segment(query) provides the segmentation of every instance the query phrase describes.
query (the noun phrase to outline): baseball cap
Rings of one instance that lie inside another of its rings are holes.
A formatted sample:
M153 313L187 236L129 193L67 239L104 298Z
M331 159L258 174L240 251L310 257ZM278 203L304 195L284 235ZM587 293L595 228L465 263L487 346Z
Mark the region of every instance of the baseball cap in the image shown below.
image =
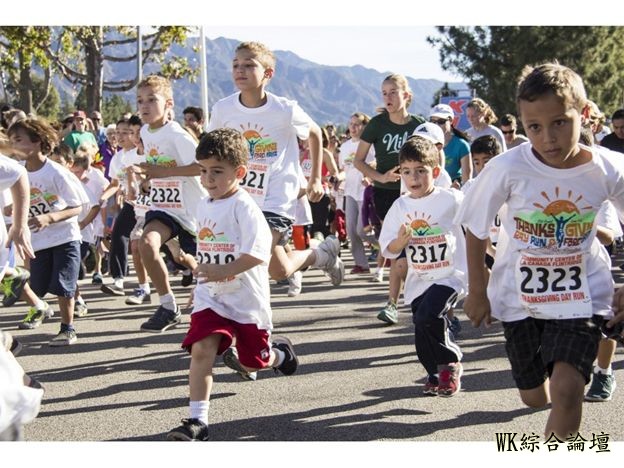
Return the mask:
M80 118L85 119L87 118L85 112L81 110L80 110L73 113L73 118Z
M436 144L440 144L444 145L445 141L444 133L439 125L434 124L430 122L426 122L418 126L414 131L412 135L415 136L419 136L428 140Z
M454 114L453 110L449 105L445 104L439 104L435 106L430 110L429 118L434 117L445 119L454 119Z

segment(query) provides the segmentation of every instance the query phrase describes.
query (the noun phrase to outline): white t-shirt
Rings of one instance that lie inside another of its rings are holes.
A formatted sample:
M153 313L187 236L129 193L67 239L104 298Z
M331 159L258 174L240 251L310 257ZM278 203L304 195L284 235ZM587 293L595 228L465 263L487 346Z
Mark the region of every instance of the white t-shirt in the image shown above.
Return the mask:
M472 127L468 128L465 133L467 134L471 142L474 142L474 140L482 136L491 135L495 137L501 146L501 152L507 151L507 147L506 142L504 136L499 128L492 125L487 125L485 128L479 131L476 130Z
M263 211L271 212L294 220L296 203L299 186L299 151L297 137L303 140L308 139L310 130L314 123L295 101L267 93L267 103L257 108L246 108L240 102L240 93L236 93L219 101L213 106L208 131L220 128L232 128L241 132L249 144L250 159L248 167L249 174L241 184L252 196Z
M68 207L82 207L88 200L87 195L80 189L81 185L77 178L69 171L54 161L47 159L42 168L32 172L28 171L28 176L30 183L30 201L29 218L47 213L60 211ZM35 252L77 240L82 240L78 223L78 216L74 216L59 222L51 224L42 230L31 232L32 245Z
M8 192L8 200L9 204L12 202L10 189L21 176L26 173L25 168L15 161L4 155L0 154L0 190L4 193ZM2 279L9 256L9 251L6 247L7 237L7 232L4 217L3 215L0 219L0 280ZM7 205L3 203L2 208Z
M82 186L88 197L89 201L87 208L79 217L79 221L83 220L94 206L98 206L100 198L102 194L108 185L108 182L100 170L90 167L86 172L84 178L80 180ZM84 227L81 232L83 242L94 244L96 236L100 236L103 226L101 218L98 214L93 221Z
M129 150L121 150L116 153L111 160L109 168L109 174L112 179L118 179L122 193L127 193L127 188L128 182L126 168L132 165L138 165L147 161L144 155L138 155L136 147Z
M436 187L432 193L423 198L413 198L409 195L403 195L395 201L385 217L379 239L380 246L383 256L387 258L396 258L399 254L388 252L388 246L392 240L397 238L400 225L409 224L412 229L412 237L406 249L408 271L404 289L405 304L410 304L413 300L421 295L433 284L445 285L452 288L460 295L465 294L466 284L466 264L464 236L460 226L453 222L464 195L458 190L440 188Z
M201 185L199 176L184 176L180 177L155 178L151 180L151 190L150 194L151 204L150 210L164 212L173 217L184 229L192 234L196 234L195 208L200 199L204 198L207 194ZM149 130L148 125L143 126L140 133L144 144L146 161L150 164L168 167L179 167L191 165L196 162L195 155L196 143L187 131L182 128L177 122L171 121L155 131Z
M195 290L193 313L210 308L223 317L241 323L254 323L261 329L270 331L272 327L268 265L271 255L272 234L263 214L250 195L244 190L240 189L233 195L225 199L213 200L207 197L200 201L197 207L198 239L197 246L197 259L199 263L228 263L246 254L263 261L263 263L223 282L199 282Z
M608 316L612 314L610 305L613 292L613 282L608 265L608 255L595 240L597 215L605 200L610 200L621 214L624 207L624 170L620 161L610 152L581 146L592 153L592 161L571 169L556 169L541 163L533 153L530 144L524 144L496 157L486 165L467 194L456 220L467 227L477 238L484 239L488 236L494 217L499 213L502 227L500 232L495 261L487 290L493 316L503 321L514 321L523 319L530 315L544 318L541 314L556 312L556 318L573 318L595 314Z
M497 244L500 232L501 227L501 223L499 214L497 214L491 227L489 237L492 244ZM466 195L473 184L478 175L477 176L468 180L461 186L461 191Z
M349 196L358 201L363 201L364 186L362 185L363 175L359 170L354 167L353 163L359 142L349 139L340 145L340 167L345 173L344 188L345 196ZM368 163L375 161L375 155L374 146L372 144L364 160Z

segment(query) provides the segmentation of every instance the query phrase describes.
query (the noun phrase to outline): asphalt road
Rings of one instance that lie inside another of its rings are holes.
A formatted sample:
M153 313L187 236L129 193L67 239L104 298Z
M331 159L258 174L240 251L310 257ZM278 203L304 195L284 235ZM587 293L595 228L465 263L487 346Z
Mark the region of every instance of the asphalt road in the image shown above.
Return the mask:
M458 313L463 326L460 343L464 353L462 391L453 398L427 397L420 395L425 373L416 358L412 334L411 315L403 305L398 325L387 326L374 317L386 299L387 283L369 283L369 276L348 276L343 284L335 289L318 270L304 273L304 292L297 298L286 297L286 286L272 284L275 334L286 335L294 342L301 363L297 374L288 377L269 371L261 372L256 382L245 382L218 361L210 410L211 441L488 441L490 450L495 453L496 432L518 433L517 440L523 435L542 434L549 411L524 408L514 386L505 354L500 323L488 329L473 329L460 309ZM0 326L16 335L25 345L19 360L25 370L44 383L46 391L39 416L24 429L27 441L159 441L188 414L187 380L190 357L179 347L190 322L186 312L181 325L159 336L138 331L141 323L150 316L156 305L126 306L123 298L105 296L86 279L81 282L90 314L75 321L79 339L74 346L54 349L46 344L59 328L58 314L33 331L16 329L25 311L23 303L1 311ZM617 390L611 402L584 404L581 434L591 441L592 434L609 433L611 440L624 441L624 426L620 420L624 403L624 390ZM614 364L616 379L624 385L623 352L619 346ZM180 275L171 279L180 304L187 300L190 290L179 286ZM348 270L353 266L349 253L343 250ZM614 269L616 281L622 283L623 271Z

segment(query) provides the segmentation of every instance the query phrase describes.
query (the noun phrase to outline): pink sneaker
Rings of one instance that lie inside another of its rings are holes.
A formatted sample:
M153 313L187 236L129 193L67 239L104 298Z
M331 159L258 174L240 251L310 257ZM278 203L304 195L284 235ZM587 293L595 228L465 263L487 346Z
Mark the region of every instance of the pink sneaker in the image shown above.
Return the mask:
M438 391L438 395L444 397L451 397L461 390L461 376L463 372L463 365L459 362L438 366L439 382Z

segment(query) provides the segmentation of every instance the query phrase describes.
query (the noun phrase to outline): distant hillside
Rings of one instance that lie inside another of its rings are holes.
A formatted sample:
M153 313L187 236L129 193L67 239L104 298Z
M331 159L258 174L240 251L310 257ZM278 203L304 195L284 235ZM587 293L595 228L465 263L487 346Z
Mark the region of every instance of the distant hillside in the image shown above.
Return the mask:
M381 72L361 66L330 66L317 64L302 58L291 52L277 50L275 54L277 60L275 77L271 81L267 89L275 94L297 100L304 110L321 125L330 122L345 124L353 112L360 111L374 116L375 108L382 104L380 92L382 80L389 72ZM235 48L240 41L221 37L206 42L208 74L209 107L218 100L236 91L231 79L231 63ZM434 93L442 87L444 82L431 79L418 79L407 77L414 94L413 102L409 110L413 113L426 115L431 105ZM175 114L181 119L181 111L188 105L200 105L200 82L199 77L194 84L184 79L174 82ZM126 79L134 76L136 66L132 63L115 63L114 68L106 63L105 79ZM189 38L185 47L175 46L170 50L171 55L186 56L192 65L199 67L199 56L192 48L197 45L198 38ZM144 75L159 70L156 64L148 64L144 69ZM66 83L56 82L62 95L71 88ZM121 95L132 103L135 99L135 91L129 91ZM462 83L449 83L452 89L464 88Z

